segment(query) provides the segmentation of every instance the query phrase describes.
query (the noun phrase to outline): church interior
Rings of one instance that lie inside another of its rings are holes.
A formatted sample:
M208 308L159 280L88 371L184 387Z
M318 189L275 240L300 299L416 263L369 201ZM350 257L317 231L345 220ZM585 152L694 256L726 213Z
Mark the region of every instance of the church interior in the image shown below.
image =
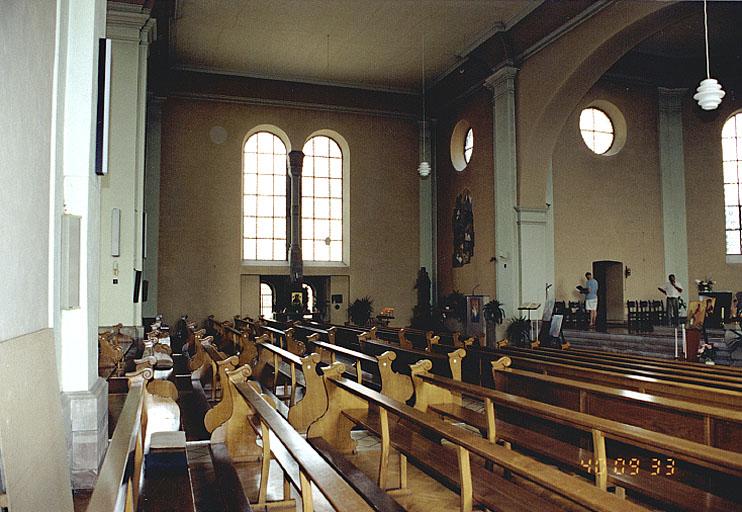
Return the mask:
M0 313L0 512L473 511L742 511L742 1L614 0L3 0L0 4L0 192L2 293Z

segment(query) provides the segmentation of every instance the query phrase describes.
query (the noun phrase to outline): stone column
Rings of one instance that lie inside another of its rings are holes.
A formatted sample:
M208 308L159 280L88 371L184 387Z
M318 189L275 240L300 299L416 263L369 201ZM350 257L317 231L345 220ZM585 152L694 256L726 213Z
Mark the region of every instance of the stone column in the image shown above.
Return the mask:
M109 1L107 16L107 36L112 42L109 150L109 174L101 179L101 204L100 325L107 326L120 322L141 332L142 302L133 303L135 270L143 270L142 252L143 232L145 122L146 103L147 65L149 46L155 35L154 20L150 18L148 10L139 5ZM112 229L112 212L115 208L120 211L120 230L115 234ZM119 255L112 255L112 239L118 237Z
M302 241L301 230L301 184L304 152L295 150L288 153L290 180L291 178L291 204L290 209L291 217L289 238L290 288L291 292L301 292L303 280L303 262L301 245Z
M430 176L419 178L419 267L425 267L431 277L431 282L435 282L436 273L434 266L436 245L435 240L435 165L431 143L431 122L419 122L420 138L420 145L419 149L420 161L427 159L431 166ZM434 296L432 294L433 289L431 285L431 302Z
M515 314L520 303L520 255L518 239L518 227L516 214L518 177L516 151L515 81L518 69L512 66L504 66L499 69L485 81L485 86L493 92L494 189L495 217L496 281L496 298L503 302L507 317Z
M152 98L148 101L147 118L145 168L144 209L146 216L146 252L143 259L143 280L148 280L148 294L147 301L142 303L142 316L147 317L154 317L158 312L157 298L158 294L158 248L159 244L160 168L162 99Z
M662 194L665 278L672 273L676 275L677 279L683 286L683 297L687 305L689 288L687 231L686 216L686 202L682 110L682 101L687 89L673 89L659 88L659 111L658 116L659 148Z
M66 430L73 488L90 488L94 483L108 443L107 382L98 377L98 331L100 178L94 174L97 82L98 39L104 37L106 1L100 0L62 1L59 40L60 61L57 71L56 140L54 150L57 172L56 223L64 214L79 227L79 245L64 237L57 238L55 245L61 244L69 259L79 261L79 273L66 275L55 265L56 281L79 279L77 298L62 303L55 297L55 323L59 345L59 372L62 406ZM55 283L55 294L60 285Z
M522 271L520 277L520 299L522 303L529 302L543 304L545 299L545 284L547 280L547 270L549 266L547 256L548 250L548 208L517 208L520 262ZM539 318L543 308L531 312L531 319Z

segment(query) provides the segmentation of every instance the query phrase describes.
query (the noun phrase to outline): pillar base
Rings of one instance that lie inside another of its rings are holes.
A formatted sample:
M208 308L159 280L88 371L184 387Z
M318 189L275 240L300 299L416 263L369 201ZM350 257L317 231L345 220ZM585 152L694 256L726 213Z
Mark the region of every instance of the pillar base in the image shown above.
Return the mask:
M67 437L67 446L71 469L72 489L92 489L97 479L100 466L105 455L108 444L108 382L99 377L88 391L62 392L62 407Z

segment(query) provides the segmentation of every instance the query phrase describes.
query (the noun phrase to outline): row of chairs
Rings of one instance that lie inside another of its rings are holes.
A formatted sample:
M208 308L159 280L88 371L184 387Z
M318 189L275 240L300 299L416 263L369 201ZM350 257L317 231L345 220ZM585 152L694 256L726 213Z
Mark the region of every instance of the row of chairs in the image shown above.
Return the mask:
M589 314L586 309L584 302L572 301L567 302L563 301L555 301L554 314L563 315L563 327L568 328L587 328L589 324Z
M655 325L666 325L668 318L664 302L660 300L633 300L627 302L627 317L629 330L639 332L652 332ZM586 328L589 324L589 314L586 309L584 302L572 301L556 301L554 310L555 314L563 315L563 325L567 328Z
M655 326L662 325L666 325L668 318L664 302L660 300L633 300L627 302L627 320L629 331L644 332L652 332Z

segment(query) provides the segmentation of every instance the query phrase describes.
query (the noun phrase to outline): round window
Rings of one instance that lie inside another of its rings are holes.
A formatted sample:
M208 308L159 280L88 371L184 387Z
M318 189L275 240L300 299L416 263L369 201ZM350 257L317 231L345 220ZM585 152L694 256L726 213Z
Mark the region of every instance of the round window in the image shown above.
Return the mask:
M614 142L614 126L608 115L603 111L593 107L582 110L579 121L580 131L585 144L595 153L599 155L604 155L610 150Z
M474 142L474 137L473 130L469 122L465 120L460 120L455 125L451 136L450 147L451 162L456 170L460 172L464 170L470 161L473 152Z
M470 161L473 150L474 142L474 138L473 129L469 128L466 133L464 144L464 159L467 165Z

